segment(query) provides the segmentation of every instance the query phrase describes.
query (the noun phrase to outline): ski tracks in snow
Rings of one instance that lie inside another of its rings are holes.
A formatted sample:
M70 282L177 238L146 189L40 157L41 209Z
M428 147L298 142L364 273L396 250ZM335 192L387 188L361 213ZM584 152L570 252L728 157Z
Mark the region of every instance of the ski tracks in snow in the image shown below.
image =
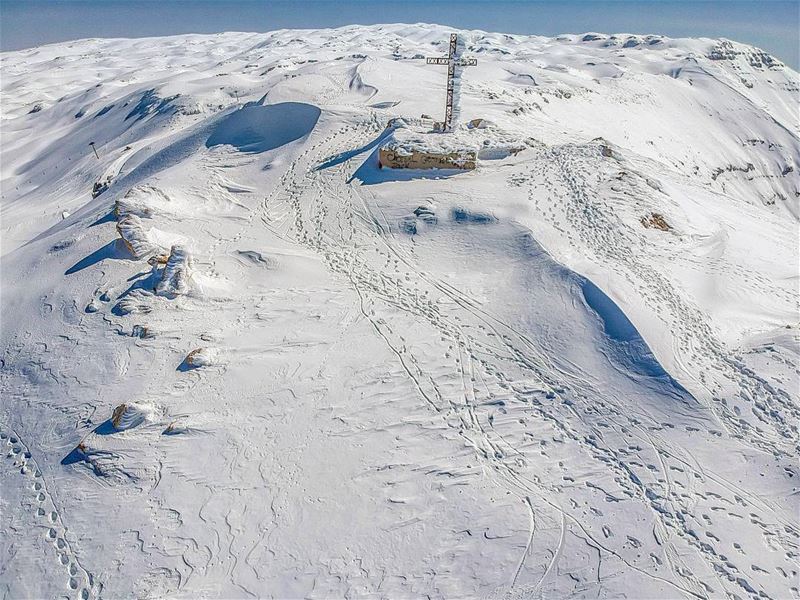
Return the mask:
M707 597L731 586L748 595L755 589L748 579L764 570L754 566L747 575L716 549L713 519L704 513L698 522L691 514L712 499L750 509L750 524L761 528L768 543L794 553L793 526L773 513L772 526L756 510L772 511L769 504L718 476L704 472L695 458L669 444L664 437L672 425L663 426L656 415L624 416L628 410L608 397L598 401L621 444L631 446L637 438L652 448L653 461L638 466L652 473L661 491L645 483L628 463L639 464L629 456L642 450L620 452L601 436L587 438L556 413L533 405L537 416L617 475L615 480L625 494L648 508L660 554L649 552L653 566L668 565L675 579L658 576L637 565L594 536L560 505L561 490L528 473L522 453L495 428L478 398L474 384L488 376L492 381L490 388L520 397L515 377L497 366L509 360L548 393L572 398L569 409L581 424L594 410L582 403L597 395L577 373L559 373L537 342L493 316L467 295L419 268L394 239L393 228L373 199L365 199L366 190L347 185L347 163L321 171L313 170L321 156L308 151L285 173L281 187L262 204L264 226L319 253L333 272L348 278L360 297L360 311L396 356L424 400L476 450L476 455L500 487L512 490L531 513L530 538L509 581L509 593L515 589L535 539L535 510L555 511L554 520L561 523L559 541L536 586L518 588L539 595L560 558L567 531L598 549L598 577L603 554L619 559L624 565L689 597ZM418 357L406 338L394 328L394 310L432 326L448 346L444 358L453 361L454 376L461 381L461 400L455 401L428 357ZM571 150L553 150L547 162L566 181L573 200L567 199L568 209L574 201L593 227L575 227L579 232L615 230L602 224L603 213L593 206L565 156ZM359 146L364 139L380 131L368 121L360 128L341 130L313 147L328 154ZM695 314L670 291L663 277L654 277L650 294L658 292L673 298L675 309ZM679 547L692 547L704 560L709 571L694 574ZM431 291L446 296L458 310L447 315L432 299ZM599 238L596 245L616 249L615 240ZM628 535L626 547L641 548L642 541ZM731 515L737 513L720 506L711 509ZM633 262L615 255L623 266ZM751 387L753 378L740 379ZM706 584L709 574L717 585ZM697 530L704 526L709 529L704 535ZM671 473L682 476L674 481Z

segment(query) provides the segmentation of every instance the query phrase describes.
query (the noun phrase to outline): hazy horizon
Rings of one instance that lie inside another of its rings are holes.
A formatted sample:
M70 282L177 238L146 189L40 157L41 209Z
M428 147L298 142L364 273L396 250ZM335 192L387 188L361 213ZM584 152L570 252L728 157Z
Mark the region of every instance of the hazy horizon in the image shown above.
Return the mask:
M7 51L84 38L141 37L232 31L260 32L286 28L327 28L351 24L404 23L428 22L460 28L545 36L584 32L661 34L671 37L726 37L763 48L796 69L800 63L798 40L798 23L800 4L797 0L771 0L755 2L749 0L697 1L616 0L607 2L572 0L561 2L525 0L488 2L469 0L436 2L415 0L398 3L314 0L299 1L283 0L258 1L254 0L177 0L157 2L150 0L4 0L0 6L0 50Z

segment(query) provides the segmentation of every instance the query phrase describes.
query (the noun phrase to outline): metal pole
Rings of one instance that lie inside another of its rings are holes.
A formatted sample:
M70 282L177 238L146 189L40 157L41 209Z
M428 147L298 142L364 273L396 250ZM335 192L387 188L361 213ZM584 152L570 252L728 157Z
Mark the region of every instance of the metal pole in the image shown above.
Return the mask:
M94 142L90 142L90 144L89 144L92 148L95 154L97 159L99 160L99 156L96 150L95 144Z

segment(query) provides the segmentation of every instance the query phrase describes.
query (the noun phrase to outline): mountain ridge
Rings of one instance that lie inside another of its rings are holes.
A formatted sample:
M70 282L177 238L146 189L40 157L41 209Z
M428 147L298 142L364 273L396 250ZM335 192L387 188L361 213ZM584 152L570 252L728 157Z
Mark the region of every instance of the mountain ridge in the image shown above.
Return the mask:
M748 46L721 41L594 33L543 39L415 24L67 43L2 54L2 344L0 441L6 454L0 476L4 497L0 549L13 560L0 573L0 585L10 596L403 596L580 597L591 594L691 597L796 595L798 398L797 237L800 153L797 73ZM471 172L379 170L377 149L404 128L421 137L444 107L445 71L423 59L444 54L451 30L465 38L465 54L479 59L461 75L457 127L448 142L484 152Z

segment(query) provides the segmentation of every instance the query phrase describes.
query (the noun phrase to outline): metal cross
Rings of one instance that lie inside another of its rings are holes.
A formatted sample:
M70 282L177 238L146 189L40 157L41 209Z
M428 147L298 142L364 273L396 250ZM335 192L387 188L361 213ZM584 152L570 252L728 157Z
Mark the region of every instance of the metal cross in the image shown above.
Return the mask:
M443 124L443 131L452 131L452 126L453 101L454 87L454 78L456 66L473 66L477 65L477 60L473 59L457 58L456 54L457 44L457 34L453 33L450 37L449 52L447 58L427 58L427 64L448 65L447 91L445 117Z

